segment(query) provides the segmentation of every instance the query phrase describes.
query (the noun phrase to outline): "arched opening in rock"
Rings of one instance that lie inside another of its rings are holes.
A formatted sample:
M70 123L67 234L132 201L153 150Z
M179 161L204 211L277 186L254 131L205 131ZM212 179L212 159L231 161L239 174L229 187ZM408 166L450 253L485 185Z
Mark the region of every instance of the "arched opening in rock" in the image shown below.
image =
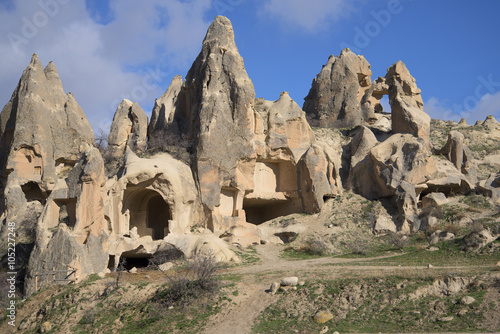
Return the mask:
M375 108L375 112L380 113L389 114L391 113L391 109L389 101L389 96L386 94L381 96L379 102L375 105L374 110Z
M141 236L151 236L155 240L162 240L169 232L169 222L171 219L171 209L160 194L150 189L135 187L128 188L125 192L124 201L123 212L129 214L129 229L137 228L137 233Z
M72 228L76 225L76 207L77 199L75 198L73 199L64 199L54 200L55 204L57 204L59 208L59 223L63 223Z
M246 215L246 221L255 224L260 224L264 222L275 218L293 213L302 212L303 208L299 197L296 166L290 161L257 161L255 169L254 180L254 191L246 194L242 204Z
M43 205L45 205L46 200L46 196L45 195L39 186L38 183L31 181L21 186L21 188L24 194L27 201L30 202L34 201L38 201Z

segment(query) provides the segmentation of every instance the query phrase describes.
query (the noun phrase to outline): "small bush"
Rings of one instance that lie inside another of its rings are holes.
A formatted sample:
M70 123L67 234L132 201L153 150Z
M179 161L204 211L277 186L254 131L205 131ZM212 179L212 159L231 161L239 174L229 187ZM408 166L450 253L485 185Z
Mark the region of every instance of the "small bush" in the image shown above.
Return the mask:
M127 270L125 267L127 262L125 258L120 258L119 263L116 269L117 274L115 282L115 288L118 288L121 277L122 272L126 271Z
M83 325L93 325L95 321L95 314L93 309L90 309L86 311L82 317L79 323Z
M191 163L191 156L194 150L193 145L188 139L185 135L180 134L180 135L171 130L167 130L165 131L159 132L154 136L148 137L148 149L139 156L146 158L157 153L162 152L166 152L175 158L189 164Z
M306 241L304 245L301 249L304 252L310 255L325 255L329 253L329 248L327 244L322 239L318 238L311 238Z
M357 239L351 241L347 243L346 244L347 248L354 254L359 255L366 255L370 252L372 247L371 243L367 240L365 239L361 239L357 238Z
M155 268L164 263L184 259L184 253L177 248L173 246L166 248L156 252L148 261L149 261L149 266Z
M458 236L461 232L460 228L458 226L451 224L446 224L448 225L444 226L443 230L449 233L451 233L455 235L456 236Z
M484 226L481 222L477 221L476 221L472 224L470 232L473 233L477 233L481 232L484 228Z
M213 256L196 256L194 260L185 270L184 275L173 277L169 276L170 283L166 289L158 291L155 297L155 301L168 307L173 306L179 306L184 307L189 305L194 301L204 297L208 297L216 293L219 288L219 281L215 279L214 275L219 267Z
M392 245L399 250L403 250L408 244L410 239L407 236L395 233L393 233L387 236L387 242Z
M482 195L475 194L471 194L464 197L461 201L462 202L467 205L471 208L480 210L489 209L493 206L492 205L486 197Z

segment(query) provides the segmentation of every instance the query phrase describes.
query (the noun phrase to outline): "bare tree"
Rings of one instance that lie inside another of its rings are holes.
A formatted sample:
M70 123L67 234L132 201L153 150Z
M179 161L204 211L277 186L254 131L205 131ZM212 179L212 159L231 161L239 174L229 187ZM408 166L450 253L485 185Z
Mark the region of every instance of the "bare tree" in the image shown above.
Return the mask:
M108 140L108 133L107 133L103 130L101 128L98 130L98 134L95 137L95 143L96 147L100 152L103 156L105 153L107 148Z

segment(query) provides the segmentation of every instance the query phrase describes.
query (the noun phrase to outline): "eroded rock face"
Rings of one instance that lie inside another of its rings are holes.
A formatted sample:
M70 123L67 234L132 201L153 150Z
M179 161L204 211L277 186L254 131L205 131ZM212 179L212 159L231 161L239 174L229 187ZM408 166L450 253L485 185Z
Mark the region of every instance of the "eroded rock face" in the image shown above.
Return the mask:
M0 200L0 216L6 221L21 223L39 216L50 191L54 189L62 171L71 168L81 156L85 145L93 145L94 141L93 131L84 114L71 93L65 94L55 66L52 62L44 69L35 54L22 76L10 100L3 109L0 115L0 170L2 174L2 180ZM33 205L36 201L41 205Z
M211 211L219 204L221 183L230 183L235 179L238 162L255 154L253 137L254 121L253 109L255 97L254 87L246 72L243 61L234 42L234 33L230 21L224 17L217 17L208 30L200 53L188 73L174 103L175 109L171 128L174 133L190 141L195 157L194 169L201 188L202 201ZM167 96L175 96L175 92L167 92Z
M34 291L34 273L41 273L50 272L54 268L61 270L72 268L77 270L76 275L83 279L90 274L103 271L107 265L108 255L107 250L110 231L105 215L105 209L104 204L106 196L104 165L101 155L96 148L87 146L85 151L65 179L59 179L49 197L37 224L35 246L30 256L27 279L25 285L30 294ZM38 277L39 287L51 280L49 276Z
M423 139L427 146L431 147L429 136L430 136L430 122L431 118L423 111L423 102L421 96L421 92L416 85L415 79L411 75L403 62L399 61L389 68L385 78L389 88L389 99L391 107L392 123L392 133L408 133Z
M137 153L145 150L147 146L147 136L148 120L146 115L139 105L128 100L123 100L118 107L115 113L108 138L108 145L107 150L109 155L113 158L119 158L123 157L127 148Z
M472 154L469 148L465 144L465 138L463 134L457 131L451 131L448 135L448 139L446 145L441 149L436 151L436 154L440 154L446 156L447 159L453 163L456 168L464 174L467 175L472 183L476 183L476 173L475 169L472 165Z
M171 138L165 138L168 132L168 130L173 121L175 110L177 106L179 93L183 84L182 77L178 75L174 77L168 89L159 99L155 100L155 104L152 113L150 122L148 126L148 144L152 147L161 147L163 143L173 139Z
M371 73L370 65L363 56L359 56L355 54L348 49L344 49L338 57L330 56L329 60L314 80L310 91L304 102L303 108L306 113L313 124L323 127L350 127L363 124L368 116L363 113L361 107L361 101L366 91L371 87Z
M431 153L422 140L407 134L396 134L371 149L367 159L362 162L357 164L353 169L353 187L356 192L367 198L373 199L377 198L394 196L401 182L405 181L414 185L427 182L429 176L436 172L434 160Z
M234 42L234 34L230 21L224 17L217 17L207 32L202 50L181 85L179 77L175 78L167 91L156 103L149 129L149 137L152 142L181 140L180 146L187 142L191 153L190 163L201 195L201 202L209 216L203 224L219 235L223 235L226 240L244 245L260 241L260 235L255 226L244 225L249 222L257 224L276 217L296 212L317 212L322 205L324 196L335 192L339 186L338 173L338 163L333 153L320 145L314 146L314 136L301 108L284 92L277 101L255 100L254 87L245 70L243 61Z
M398 230L406 232L419 228L417 217L418 210L417 206L418 200L416 185L426 183L431 176L437 172L434 160L430 151L422 140L408 134L395 134L385 141L371 148L365 158L353 166L350 177L350 184L355 192L369 199L391 198L398 208ZM362 143L363 132L360 132L358 142Z

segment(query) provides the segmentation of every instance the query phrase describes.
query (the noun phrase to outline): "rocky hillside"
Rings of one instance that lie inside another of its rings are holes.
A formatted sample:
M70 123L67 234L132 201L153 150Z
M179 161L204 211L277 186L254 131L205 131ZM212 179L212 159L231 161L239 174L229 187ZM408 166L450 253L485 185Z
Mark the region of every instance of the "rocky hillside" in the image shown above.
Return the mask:
M0 116L0 235L5 239L16 233L16 264L10 262L7 244L1 245L2 275L15 269L19 311L16 328L22 332L184 332L229 333L238 327L238 333L282 333L284 328L296 333L339 331L499 331L498 276L500 220L500 124L491 116L472 125L429 119L416 81L402 60L390 65L385 76L372 80L371 67L367 59L346 49L337 56L331 56L313 82L302 109L285 91L273 102L258 97L238 50L231 21L218 16L208 29L199 54L184 79L177 75L163 95L156 100L150 121L138 103L124 99L117 108L105 147L97 145L87 118L71 93L66 94L53 62L44 68L35 54ZM279 287L282 277L299 277L305 284ZM381 106L383 96L389 97L390 111ZM9 303L8 293L2 293L2 303ZM68 284L68 272L76 282ZM9 328L5 317L1 330Z

